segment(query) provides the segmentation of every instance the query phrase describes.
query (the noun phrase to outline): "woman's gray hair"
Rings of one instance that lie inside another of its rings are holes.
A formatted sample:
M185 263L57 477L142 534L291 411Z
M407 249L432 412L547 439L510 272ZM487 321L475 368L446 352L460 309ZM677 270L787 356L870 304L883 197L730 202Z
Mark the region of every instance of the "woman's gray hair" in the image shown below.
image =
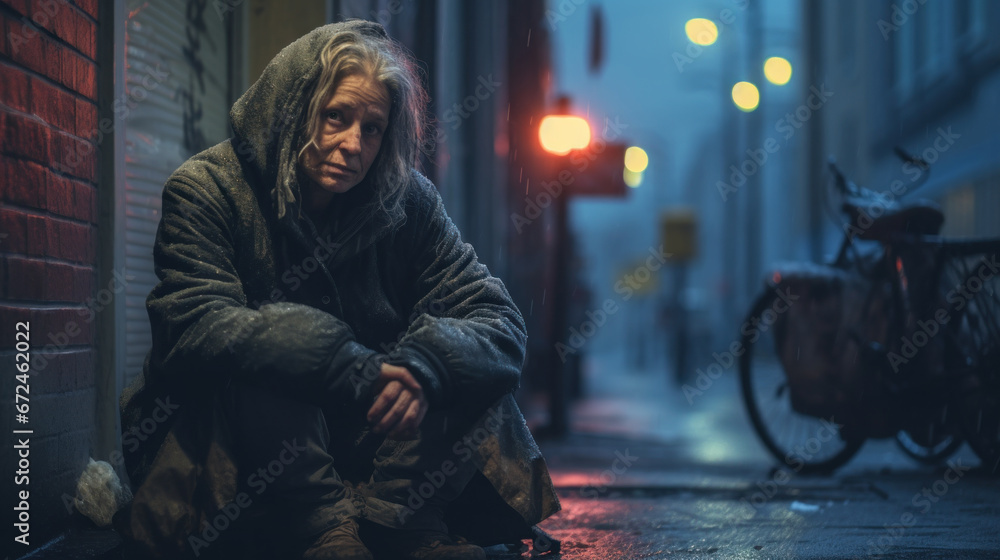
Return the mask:
M308 106L298 158L300 162L306 149L316 141L323 119L323 109L344 77L361 74L369 76L387 89L391 99L391 106L386 129L376 158L363 181L376 190L373 203L387 213L392 224L401 221L404 215L402 193L411 179L411 171L417 161L426 132L425 113L429 97L420 82L416 65L410 55L397 43L391 39L352 31L337 33L325 46L320 54L321 72Z

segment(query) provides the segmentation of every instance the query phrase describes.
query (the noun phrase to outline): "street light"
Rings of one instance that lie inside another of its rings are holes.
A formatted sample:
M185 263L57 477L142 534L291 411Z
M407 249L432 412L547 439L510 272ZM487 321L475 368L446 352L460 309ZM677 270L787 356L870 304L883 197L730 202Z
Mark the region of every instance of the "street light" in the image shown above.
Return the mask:
M781 57L771 57L766 60L764 64L764 73L767 80L776 85L785 85L790 81L792 74L792 67L789 61Z
M647 168L649 161L647 153L641 148L637 146L631 146L625 151L624 164L627 169L635 173L642 173Z
M590 127L586 120L580 117L571 115L548 115L543 118L539 127L539 139L543 148L550 153L557 155L567 155L573 150L580 150L585 148L590 144L591 136Z
M649 160L647 153L641 148L637 146L632 146L626 149L624 156L624 161L623 180L628 187L635 188L641 185L643 177L643 173L648 166Z
M687 21L685 25L685 32L688 38L694 43L701 46L708 46L714 44L718 38L718 29L715 23L709 19L701 18L694 18Z
M735 84L732 89L732 98L737 107L746 112L752 112L758 107L760 99L759 90L753 83L742 81Z

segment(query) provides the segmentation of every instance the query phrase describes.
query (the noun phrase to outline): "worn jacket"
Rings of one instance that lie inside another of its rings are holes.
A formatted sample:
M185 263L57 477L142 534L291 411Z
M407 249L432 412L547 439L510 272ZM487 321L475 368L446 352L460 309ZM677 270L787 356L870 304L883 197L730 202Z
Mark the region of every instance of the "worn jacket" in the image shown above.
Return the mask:
M240 477L218 402L219 391L233 381L252 383L315 405L371 403L372 386L362 375L375 359L406 366L421 381L432 407L448 407L460 399L475 399L504 408L508 420L476 448L474 460L487 481L485 497L468 502L480 509L456 518L474 521L468 531L489 542L524 537L513 534L559 511L559 504L542 457L513 399L524 357L526 337L524 322L502 282L478 261L473 247L463 242L432 183L415 171L400 194L404 216L397 220L371 199L372 186L363 182L335 200L328 228L317 229L302 213L295 169L295 147L320 69L319 51L334 34L346 29L384 35L378 24L356 21L320 27L282 50L230 111L234 137L190 158L167 181L162 194L162 214L153 251L158 283L146 299L153 343L141 376L121 395L123 445L135 500L115 521L127 538L149 549L184 551L184 539L234 499ZM155 413L167 399L178 412ZM510 521L496 525L497 515Z

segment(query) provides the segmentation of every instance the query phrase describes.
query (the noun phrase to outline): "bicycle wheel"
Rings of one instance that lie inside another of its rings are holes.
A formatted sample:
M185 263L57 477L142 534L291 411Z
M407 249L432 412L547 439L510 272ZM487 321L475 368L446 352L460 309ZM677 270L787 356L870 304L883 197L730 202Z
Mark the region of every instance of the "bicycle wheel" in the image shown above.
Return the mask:
M837 424L797 413L792 408L788 383L778 355L774 327L781 320L772 309L777 299L773 293L765 293L754 305L747 321L755 326L753 330L744 329L742 340L744 352L740 359L741 388L746 409L755 430L764 445L780 463L799 473L828 473L845 464L859 451L864 439L844 439Z
M949 362L956 372L963 373L957 379L964 387L960 399L963 433L970 446L981 460L985 469L994 474L1000 474L1000 280L995 269L997 253L989 253L968 257L952 257L943 270L942 283L951 319L948 324L953 349Z

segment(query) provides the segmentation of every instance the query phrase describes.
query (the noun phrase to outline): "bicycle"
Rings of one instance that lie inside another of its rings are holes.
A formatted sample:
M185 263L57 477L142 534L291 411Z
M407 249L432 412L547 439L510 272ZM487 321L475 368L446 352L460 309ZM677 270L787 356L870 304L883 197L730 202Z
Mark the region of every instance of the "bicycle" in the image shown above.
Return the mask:
M765 280L765 292L757 298L741 331L740 379L743 400L756 433L773 456L797 472L830 472L850 461L867 439L894 437L901 450L921 463L940 464L967 441L990 473L1000 473L1000 275L997 264L1000 239L946 239L938 235L945 218L937 204L923 202L902 205L895 198L860 187L845 177L832 158L829 163L837 192L845 198L839 210L848 217L837 256L828 264L795 263L778 266ZM897 149L900 158L922 169L922 181L909 190L925 182L928 164Z

